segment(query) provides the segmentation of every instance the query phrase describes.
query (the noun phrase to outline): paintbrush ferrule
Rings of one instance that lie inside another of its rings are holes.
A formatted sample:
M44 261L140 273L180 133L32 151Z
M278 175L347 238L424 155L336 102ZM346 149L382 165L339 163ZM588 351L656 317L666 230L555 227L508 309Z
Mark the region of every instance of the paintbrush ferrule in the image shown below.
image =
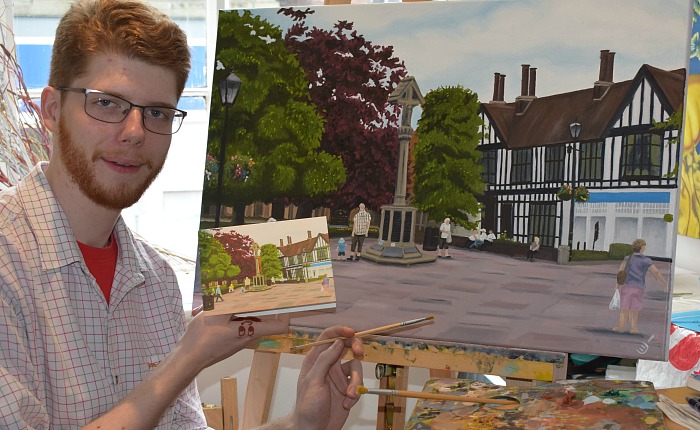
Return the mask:
M381 395L388 396L398 396L398 392L397 390L389 389L369 389L368 387L367 392L369 394Z

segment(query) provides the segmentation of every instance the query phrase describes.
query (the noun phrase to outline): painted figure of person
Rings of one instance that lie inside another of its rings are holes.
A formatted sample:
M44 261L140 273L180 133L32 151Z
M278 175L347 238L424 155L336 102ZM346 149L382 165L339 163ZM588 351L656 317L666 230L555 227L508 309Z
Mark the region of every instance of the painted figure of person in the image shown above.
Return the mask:
M322 294L325 298L331 296L331 288L330 279L328 276L324 276L323 280L322 281L322 286L321 291L322 289Z
M467 237L468 249L472 249L472 246L476 243L479 232L478 230L472 230L471 234Z
M474 242L470 245L469 249L480 249L483 244L485 243L487 235L486 234L486 230L484 229L480 229L476 235L474 237Z
M532 241L529 247L526 259L531 262L534 262L534 258L537 253L539 252L540 246L540 239L538 236L534 236Z
M50 161L38 163L18 184L0 192L0 429L191 429L207 427L195 378L205 368L231 356L260 337L288 332L289 318L270 318L255 322L254 335L242 337L230 315L197 315L187 323L175 273L163 256L129 229L120 212L138 201L162 168L172 141L187 113L176 108L190 71L190 50L185 32L168 17L143 0L77 0L57 25L47 86L41 92L41 117L53 140ZM342 336L348 339L311 351L302 364L294 409L286 418L266 424L264 428L340 429L358 398L356 390L362 383L362 368L357 360L341 364L341 356L350 348L356 357L362 355L362 342L349 327L336 327L324 331L318 338Z
M364 241L368 234L371 220L371 215L366 211L364 203L359 203L359 211L353 216L353 225L351 247L351 253L355 254L350 256L346 259L350 260L359 261Z
M666 280L650 258L644 255L646 248L646 242L642 239L637 239L632 243L633 253L625 258L618 270L625 270L627 274L624 285L616 285L615 288L619 288L620 298L620 313L618 325L611 330L615 332L625 332L628 321L630 327L629 332L635 334L639 333L637 324L639 313L643 308L643 299L646 288L646 276L649 271L667 292L668 285Z
M493 230L489 230L489 231L486 237L486 241L490 242L491 243L497 238Z
M439 228L440 237L438 247L438 258L452 258L449 254L449 244L451 241L451 231L450 218L446 217Z
M217 283L215 292L216 298L215 302L224 301L221 290L220 286Z
M346 243L345 239L342 237L338 239L337 248L337 260L343 260L345 256L346 252Z

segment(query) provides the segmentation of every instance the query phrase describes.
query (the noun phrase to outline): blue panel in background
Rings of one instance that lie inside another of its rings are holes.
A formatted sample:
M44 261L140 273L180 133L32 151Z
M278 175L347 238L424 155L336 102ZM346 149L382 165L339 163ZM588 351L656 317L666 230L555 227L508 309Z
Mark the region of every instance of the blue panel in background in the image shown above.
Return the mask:
M191 46L190 48L192 53L190 74L185 88L206 88L206 46Z
M23 72L25 83L28 89L42 89L48 84L48 80L52 45L19 44L17 48L18 61ZM188 88L206 88L206 47L202 46L191 46L192 58L192 64L191 71L186 86Z
M47 85L49 73L51 52L52 45L17 45L17 53L18 61L22 70L26 87L29 89L42 89Z
M196 96L190 96L186 97L181 97L178 103L178 108L182 110L188 111L195 110L206 110L205 98Z
M616 202L633 203L670 203L671 196L669 192L641 192L637 193L629 192L591 192L588 203L612 203Z

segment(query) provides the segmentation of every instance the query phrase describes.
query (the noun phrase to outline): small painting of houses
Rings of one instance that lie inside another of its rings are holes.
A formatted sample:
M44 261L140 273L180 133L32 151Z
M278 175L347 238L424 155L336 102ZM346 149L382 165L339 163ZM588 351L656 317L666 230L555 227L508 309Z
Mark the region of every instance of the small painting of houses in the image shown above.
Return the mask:
M199 236L200 271L204 301L204 310L214 313L229 313L243 316L319 310L332 310L335 306L335 293L329 239L325 217L250 224L238 226L201 230Z

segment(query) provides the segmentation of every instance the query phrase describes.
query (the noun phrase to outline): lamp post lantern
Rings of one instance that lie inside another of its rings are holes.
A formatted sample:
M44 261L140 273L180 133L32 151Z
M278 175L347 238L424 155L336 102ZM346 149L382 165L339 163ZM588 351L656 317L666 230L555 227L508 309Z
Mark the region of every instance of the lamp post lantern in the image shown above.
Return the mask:
M575 154L577 152L576 143L578 140L581 130L581 123L575 122L569 125L571 136L574 140L568 148L568 152L571 154L570 159L570 176L572 197L570 200L569 234L568 240L569 250L569 261L571 261L573 246L573 236L575 212L574 208L576 197L576 192L578 179L577 158Z
M235 74L232 69L229 75L218 83L221 102L225 109L224 114L224 123L220 145L220 150L218 162L218 172L216 198L215 228L219 227L220 221L222 201L223 181L223 176L225 161L226 140L227 136L228 112L229 107L233 105L237 96L242 83L241 79Z

